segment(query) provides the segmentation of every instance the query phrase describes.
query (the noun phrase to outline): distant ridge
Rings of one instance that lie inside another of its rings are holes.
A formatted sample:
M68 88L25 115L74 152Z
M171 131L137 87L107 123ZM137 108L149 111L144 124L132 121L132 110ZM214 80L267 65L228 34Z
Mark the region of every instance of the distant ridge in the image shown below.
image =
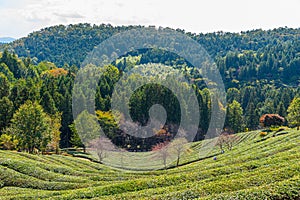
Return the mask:
M38 31L30 33L27 37L24 37L14 41L9 46L19 57L26 57L28 56L32 58L36 57L40 61L47 60L54 63L61 68L64 64L80 66L88 53L92 51L94 47L98 45L105 40L115 34L137 28L141 28L143 26L114 26L107 24L92 25L87 23L82 23L78 24L71 24L67 26L62 25L58 25L44 28ZM231 52L235 52L242 53L246 51L263 52L268 51L269 46L275 46L279 43L281 48L292 50L286 47L287 44L296 43L292 46L297 46L299 40L300 28L294 29L286 27L269 30L264 30L260 29L237 33L233 33L217 32L204 34L202 33L187 33L183 30L181 30L183 33L195 40L204 47L212 58L220 56L222 57Z
M14 41L17 39L10 37L0 37L0 43L9 43Z

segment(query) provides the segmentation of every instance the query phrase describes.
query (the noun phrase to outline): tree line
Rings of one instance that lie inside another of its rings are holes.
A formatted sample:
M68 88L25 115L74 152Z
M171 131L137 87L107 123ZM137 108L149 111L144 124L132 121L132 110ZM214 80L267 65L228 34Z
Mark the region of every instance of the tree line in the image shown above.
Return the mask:
M199 103L200 113L200 120L195 140L200 140L204 138L211 119L211 104L217 105L220 113L227 112L224 128L233 132L259 129L259 117L264 114L276 113L288 119L292 124L297 125L297 118L288 115L296 103L291 105L292 99L296 102L299 94L298 84L299 78L300 45L298 39L299 29L280 28L268 31L258 30L248 31L237 34L220 32L207 34L197 34L187 33L183 30L176 30L192 37L206 48L216 62L225 84L227 95L227 107L219 102L211 102L210 94L199 71L184 59L175 54L158 49L146 49L130 52L107 66L105 73L98 84L95 98L96 116L104 131L114 143L129 150L151 150L155 144L172 139L177 130L177 126L180 122L179 105L171 91L159 85L146 85L138 89L128 101L130 105L130 113L135 122L145 125L149 117L148 111L152 104L159 103L163 104L168 114L167 122L160 130L156 130L156 136L146 141L123 133L119 128L111 113L111 100L115 83L119 81L123 73L137 65L146 65L150 63L160 63L181 71L192 84ZM12 137L10 133L17 135L21 127L17 126L17 121L21 120L22 113L30 110L43 118L41 126L46 135L41 136L44 141L38 141L38 147L27 144L22 145L26 150L31 151L37 147L44 150L53 146L59 147L84 146L81 141L76 131L72 114L72 95L82 95L72 91L75 78L81 62L87 53L97 44L115 33L137 27L132 26L116 27L109 25L92 26L88 24L79 24L66 26L61 25L43 29L3 47L11 50L2 52L0 57L0 125L1 137L8 139L13 147L17 139ZM133 75L127 81L139 82L141 77ZM125 96L121 93L117 98L124 100ZM124 88L124 94L131 89ZM38 116L33 115L27 118L31 119ZM149 66L150 75L153 67ZM143 103L145 99L149 99L147 103Z
M8 148L16 147L31 152L35 149L58 151L58 147L84 146L76 131L72 114L72 90L77 70L76 66L60 68L49 62L44 61L35 66L28 57L21 59L5 50L1 55L0 90L0 97L1 107L0 111L1 137ZM166 123L160 130L156 130L155 136L148 139L135 138L121 131L111 112L111 97L115 83L121 78L121 69L112 65L106 67L105 74L99 81L95 97L97 118L107 136L117 145L130 150L150 150L157 144L173 138L180 122L180 106L171 91L158 84L148 84L138 89L128 101L130 105L130 114L135 122L145 125L149 117L148 111L151 106L158 103L162 104L167 111L168 117ZM240 88L227 88L227 100L228 104L226 108L219 101L217 104L220 112L227 112L224 128L236 132L258 129L259 124L259 116L268 113L277 113L291 120L294 125L298 125L297 114L298 98L298 89L290 87L276 87L276 84L272 84L262 81L256 81L254 85L246 85ZM200 119L196 141L204 138L210 120L211 106L210 91L206 88L200 89L194 81L194 88L200 108ZM134 60L137 64L140 60L129 57L118 59L115 64L120 67L120 62ZM128 82L137 82L144 78L134 74L129 77ZM118 97L121 101L125 100L123 94L131 89L125 87ZM183 94L185 86L178 84L174 87L181 88ZM156 69L150 65L146 68L147 72ZM130 85L124 81L123 85ZM293 98L296 103L291 104ZM288 113L295 113L288 117ZM79 92L73 95L80 95Z

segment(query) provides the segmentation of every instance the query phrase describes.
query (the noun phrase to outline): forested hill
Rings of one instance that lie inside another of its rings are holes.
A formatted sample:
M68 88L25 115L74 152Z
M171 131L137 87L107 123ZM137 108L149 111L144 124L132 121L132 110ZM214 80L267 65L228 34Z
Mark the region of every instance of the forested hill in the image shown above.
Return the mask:
M296 85L300 71L300 34L300 28L296 29L286 28L279 28L266 31L260 29L238 33L231 33L219 32L204 34L196 34L183 31L185 30L175 29L178 31L186 34L200 43L216 61L228 88L237 86L235 81L243 81L247 82L258 79L277 80L275 81ZM39 31L34 32L25 37L13 42L10 45L20 57L26 57L37 58L37 63L45 60L53 62L58 66L62 67L66 64L79 66L89 52L98 44L113 35L123 31L141 27L141 26L114 26L102 24L101 25L79 24L66 26L61 25L45 28ZM150 53L149 57L157 56Z
M90 52L96 46L100 43L114 34L134 28L138 28L138 26L129 26L115 27L108 25L103 24L98 26L97 25L83 24L77 24L73 25L69 25L67 26L61 25L49 27L36 32L30 34L26 37L20 39L12 43L12 47L19 56L28 56L33 58L36 57L40 61L47 60L53 62L57 65L61 67L66 64L71 65L75 65L79 66L84 59L88 52Z
M111 65L107 66L107 74L99 81L95 98L95 105L100 123L106 134L120 146L125 146L128 138L119 129L110 112L111 108L110 104L115 82L119 81L124 69L132 67L139 64L147 66L145 73L155 70L155 65L146 65L150 63L161 63L160 68L166 65L180 69L193 83L201 110L198 131L195 140L201 140L205 134L210 120L210 110L213 103L218 107L221 113L227 112L224 128L231 129L235 132L258 129L259 117L264 114L275 113L288 118L288 109L293 99L299 97L300 91L299 85L300 77L300 29L280 28L268 31L256 30L239 33L222 33L198 34L186 33L182 30L176 30L190 36L199 42L209 52L219 68L225 84L227 95L227 108L219 102L211 102L209 93L203 83L203 79L195 69L182 58L169 52L156 49L150 49L134 52L116 60ZM72 114L72 91L78 68L81 62L92 49L102 41L119 32L139 27L140 26L130 26L114 27L110 25L92 26L88 24L79 24L66 26L61 25L43 29L7 45L2 45L1 49L7 49L15 52L3 51L0 55L0 100L2 108L0 114L0 135L9 130L13 116L28 107L33 107L29 101L39 103L48 115L53 116L57 113L61 115L60 141L61 147L78 146L82 145L74 128L74 120ZM178 124L180 117L177 113L179 107L171 93L158 85L149 85L141 88L129 100L131 113L136 122L145 124L149 118L148 111L151 106L160 102L165 102L168 112L168 126L163 127L162 133L156 133L153 143L154 144L164 136L167 140L171 134L165 130L175 129L173 124ZM138 146L147 150L152 149L152 143L144 147L139 146L144 142L133 139L131 147ZM140 77L132 75L129 81L141 81ZM123 93L120 93L119 99L123 99ZM147 105L143 100L149 100ZM82 95L79 91L76 95Z

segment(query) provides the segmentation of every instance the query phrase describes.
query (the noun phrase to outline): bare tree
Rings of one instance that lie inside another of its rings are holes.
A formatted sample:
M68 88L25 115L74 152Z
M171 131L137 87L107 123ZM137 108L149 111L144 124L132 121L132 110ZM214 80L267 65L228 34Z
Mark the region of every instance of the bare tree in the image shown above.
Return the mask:
M222 133L218 138L216 144L216 146L219 146L221 150L224 150L224 147L227 147L228 150L232 150L233 146L237 141L238 140L238 136L234 135L235 134L230 134L226 132L224 133Z
M175 152L176 156L176 166L178 166L180 161L181 155L188 150L188 149L186 145L188 142L185 138L181 137L182 138L178 138L173 141L172 140L171 146L170 148Z
M161 159L162 159L163 163L165 169L167 169L167 159L169 155L168 148L168 142L163 142L165 143L160 143L154 146L153 145L152 151L157 151L158 154Z
M105 136L101 136L97 139L95 139L91 141L89 146L96 152L99 159L100 163L102 163L104 158L107 156L106 152L110 150L110 151L115 148L114 147L110 140L106 137Z
M229 134L226 138L226 145L229 150L232 150L233 146L235 143L236 141L237 143L238 138L239 137L233 134Z
M226 138L222 133L218 138L216 144L217 147L218 145L220 149L223 150L224 150L225 142Z

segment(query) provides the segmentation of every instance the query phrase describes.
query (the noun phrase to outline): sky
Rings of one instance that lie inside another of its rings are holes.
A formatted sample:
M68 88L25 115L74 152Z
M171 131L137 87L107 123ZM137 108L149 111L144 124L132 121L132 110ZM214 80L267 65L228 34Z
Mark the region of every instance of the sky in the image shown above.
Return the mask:
M300 0L253 0L249 1L241 0L158 0L0 0L0 37L11 37L18 38L27 36L31 32L40 30L42 28L54 25L63 24L65 25L84 22L94 24L109 23L113 25L153 25L158 26L184 29L193 33L221 31L237 32L262 28L266 30L281 27L300 28Z

